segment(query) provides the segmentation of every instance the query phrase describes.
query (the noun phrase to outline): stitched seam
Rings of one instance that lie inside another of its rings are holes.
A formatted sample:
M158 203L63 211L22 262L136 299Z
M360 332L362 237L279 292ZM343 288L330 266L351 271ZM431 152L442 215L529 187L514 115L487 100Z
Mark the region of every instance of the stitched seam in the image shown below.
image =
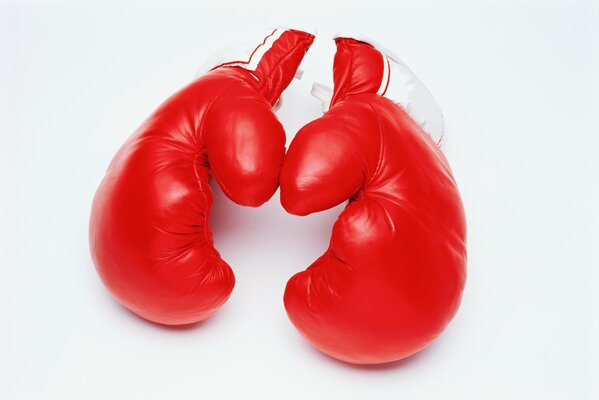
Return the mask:
M379 139L380 143L379 150L378 162L374 172L370 179L371 181L376 177L380 170L382 166L382 157L384 149L383 131L380 118L374 107L370 103L366 103L373 113L377 121L378 128L379 132Z
M210 242L208 233L210 212L210 205L208 205L208 199L204 190L198 171L198 159L206 147L204 142L202 147L197 151L193 161L193 165L194 171L198 185L198 189L204 199L207 209L204 215L204 227L203 231L206 242ZM196 136L202 137L204 125L209 112L210 112L212 106L218 99L239 81L236 80L227 86L217 95L209 103L195 132Z

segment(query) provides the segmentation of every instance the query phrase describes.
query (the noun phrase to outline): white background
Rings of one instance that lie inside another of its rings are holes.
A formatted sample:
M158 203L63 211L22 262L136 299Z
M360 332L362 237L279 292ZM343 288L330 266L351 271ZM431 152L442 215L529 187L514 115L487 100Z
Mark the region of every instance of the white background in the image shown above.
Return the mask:
M597 148L599 132L599 7L582 1L384 2L371 0L364 3L303 1L292 3L256 1L225 5L214 2L108 2L101 5L61 2L1 3L0 19L0 399L172 399L232 397L398 399L597 398L598 281L598 183ZM308 94L313 80L332 83L332 34L341 29L366 33L397 53L431 90L444 110L447 134L445 148L462 192L468 219L468 281L460 311L445 333L430 348L404 361L385 366L357 367L332 360L309 347L288 321L281 301L286 280L326 250L332 224L341 208L303 218L285 214L277 195L259 210L237 207L218 193L212 222L218 248L236 272L237 284L231 299L216 316L193 328L165 328L141 320L118 305L101 285L90 259L86 236L91 199L113 154L125 139L164 99L192 79L205 59L230 39L257 28L296 24L319 28L319 36L303 64L306 74L289 88L279 115L291 139L299 127L320 115L320 104Z

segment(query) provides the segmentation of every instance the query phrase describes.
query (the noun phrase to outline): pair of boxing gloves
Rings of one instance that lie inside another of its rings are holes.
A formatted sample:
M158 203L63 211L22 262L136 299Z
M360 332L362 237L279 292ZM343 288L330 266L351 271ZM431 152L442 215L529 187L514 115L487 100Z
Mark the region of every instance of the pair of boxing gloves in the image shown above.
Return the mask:
M398 360L421 350L440 334L457 311L465 281L465 220L461 199L448 164L437 143L443 124L436 113L427 113L429 99L404 64L383 49L365 41L349 37L337 37L334 64L334 88L327 102L328 112L300 129L285 154L285 132L272 109L284 89L289 85L315 36L294 29L275 29L252 41L251 36L240 46L225 48L208 72L164 102L123 145L114 158L94 198L90 222L90 245L92 257L102 281L122 305L148 320L167 325L191 324L210 317L228 300L235 283L234 273L214 247L208 220L213 199L208 179L213 176L226 196L240 205L259 206L270 198L280 184L281 204L291 214L308 215L350 200L333 227L329 249L307 269L290 278L283 298L289 319L309 342L326 354L351 363L370 364Z

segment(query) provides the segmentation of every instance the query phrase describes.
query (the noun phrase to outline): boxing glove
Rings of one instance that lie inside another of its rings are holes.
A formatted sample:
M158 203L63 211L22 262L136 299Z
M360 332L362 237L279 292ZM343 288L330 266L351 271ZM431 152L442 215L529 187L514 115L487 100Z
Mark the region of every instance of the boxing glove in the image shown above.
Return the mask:
M272 108L283 90L288 86L314 37L308 33L296 30L274 29L258 36L248 36L242 41L226 47L213 59L208 72L172 96L153 113L119 150L110 165L93 201L89 229L91 254L98 273L105 285L122 305L142 317L161 324L178 325L201 321L216 312L229 297L235 282L233 272L214 247L209 222L210 209L213 199L208 179L213 176L224 193L237 204L257 207L273 195L278 185L278 178L285 151L285 133Z
M302 127L291 144L282 167L280 182L282 206L291 214L304 215L327 209L348 200L348 204L335 222L328 250L306 270L295 275L288 281L284 296L284 302L289 318L302 335L318 349L333 357L350 363L373 364L399 360L421 350L440 334L457 311L465 282L466 248L466 231L464 211L456 183L446 159L437 145L442 133L442 118L430 94L397 57L366 42L346 37L338 37L334 66L334 87L329 110L320 118Z

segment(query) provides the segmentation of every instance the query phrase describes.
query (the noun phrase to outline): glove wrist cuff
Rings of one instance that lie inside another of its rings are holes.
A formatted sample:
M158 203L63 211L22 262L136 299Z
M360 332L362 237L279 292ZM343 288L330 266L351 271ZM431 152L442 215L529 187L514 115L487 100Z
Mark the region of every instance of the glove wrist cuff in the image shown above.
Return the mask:
M300 64L306 52L314 40L314 35L308 32L292 29L276 28L251 34L222 48L215 56L208 60L204 66L203 71L208 71L220 68L235 67L241 68L249 72L252 77L256 80L263 95L274 105L281 93L289 84L295 75Z
M340 71L335 78L335 89L331 105L351 94L370 92L375 93L397 103L439 146L444 135L444 122L441 110L431 93L399 57L377 42L363 35L343 32L337 34L334 38L337 44L337 53L335 59L336 71Z

